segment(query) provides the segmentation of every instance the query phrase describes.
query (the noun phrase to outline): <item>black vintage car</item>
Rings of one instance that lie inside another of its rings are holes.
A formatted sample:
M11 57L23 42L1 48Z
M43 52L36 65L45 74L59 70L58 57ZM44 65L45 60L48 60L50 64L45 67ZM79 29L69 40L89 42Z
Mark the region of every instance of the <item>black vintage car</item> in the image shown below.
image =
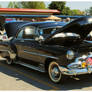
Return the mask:
M50 78L53 82L58 83L62 79L64 75L69 75L69 76L73 75L75 76L77 75L91 73L92 71L92 43L87 42L89 41L84 40L89 33L92 29L92 17L88 16L90 17L82 17L75 20L67 24L62 22L51 22L25 23L17 23L19 22L5 24L5 29L10 40L3 42L0 43L0 53L2 57L2 60L5 60L8 64L17 63L15 64L20 64L39 71L44 72L48 72Z

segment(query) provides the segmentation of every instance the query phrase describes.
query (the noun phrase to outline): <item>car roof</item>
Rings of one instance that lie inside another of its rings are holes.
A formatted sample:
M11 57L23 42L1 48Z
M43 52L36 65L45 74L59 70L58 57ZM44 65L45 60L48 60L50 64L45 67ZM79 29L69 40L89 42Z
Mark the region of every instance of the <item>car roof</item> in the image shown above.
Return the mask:
M61 27L67 24L68 23L62 22L50 21L46 21L42 22L33 22L27 23L21 26L33 26L41 28L45 28L56 27Z
M20 29L22 27L29 26L33 26L41 28L50 28L48 27L52 28L50 27L54 28L57 27L61 27L67 24L64 22L58 22L52 21L38 22L31 22L27 21L23 21L21 22L14 22L6 23L5 25L5 29L7 33L8 37L10 37L16 35L16 34L19 28Z

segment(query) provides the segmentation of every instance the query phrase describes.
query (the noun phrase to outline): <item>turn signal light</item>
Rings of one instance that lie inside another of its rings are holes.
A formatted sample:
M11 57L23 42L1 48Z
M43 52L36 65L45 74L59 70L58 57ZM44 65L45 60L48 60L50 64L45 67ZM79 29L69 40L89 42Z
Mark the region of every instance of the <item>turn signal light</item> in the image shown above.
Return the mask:
M82 68L85 68L87 65L87 63L85 62L82 63Z

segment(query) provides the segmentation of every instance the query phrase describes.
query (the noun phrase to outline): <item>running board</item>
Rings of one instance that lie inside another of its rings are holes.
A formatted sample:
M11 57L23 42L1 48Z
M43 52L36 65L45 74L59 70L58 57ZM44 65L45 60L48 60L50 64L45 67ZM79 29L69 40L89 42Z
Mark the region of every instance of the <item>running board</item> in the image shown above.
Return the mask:
M43 70L42 70L38 67L28 64L25 63L20 61L14 62L16 64L20 64L21 65L29 68L32 69L42 72L46 72Z

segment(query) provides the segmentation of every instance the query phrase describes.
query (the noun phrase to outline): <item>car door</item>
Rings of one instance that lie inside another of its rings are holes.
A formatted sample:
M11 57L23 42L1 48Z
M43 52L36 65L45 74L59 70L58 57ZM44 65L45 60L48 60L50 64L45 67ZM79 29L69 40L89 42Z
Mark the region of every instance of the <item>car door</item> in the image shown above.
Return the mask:
M35 40L38 36L39 35L36 27L31 26L27 26L25 27L18 33L15 44L17 49L18 55L18 57L23 58L28 60L39 61L39 57L37 55L39 50L38 49L40 46L39 42Z
M50 55L51 54L47 52L52 50L51 49L48 45L41 44L37 39L38 37L39 39L39 34L37 28L30 26L31 27L28 26L27 28L27 26L21 30L17 37L16 45L18 53L18 57L25 59L28 59L23 62L29 63L33 61L34 61L38 63L44 63L44 62L46 58L51 58L49 57L54 58L54 57ZM30 61L31 59L32 61Z

